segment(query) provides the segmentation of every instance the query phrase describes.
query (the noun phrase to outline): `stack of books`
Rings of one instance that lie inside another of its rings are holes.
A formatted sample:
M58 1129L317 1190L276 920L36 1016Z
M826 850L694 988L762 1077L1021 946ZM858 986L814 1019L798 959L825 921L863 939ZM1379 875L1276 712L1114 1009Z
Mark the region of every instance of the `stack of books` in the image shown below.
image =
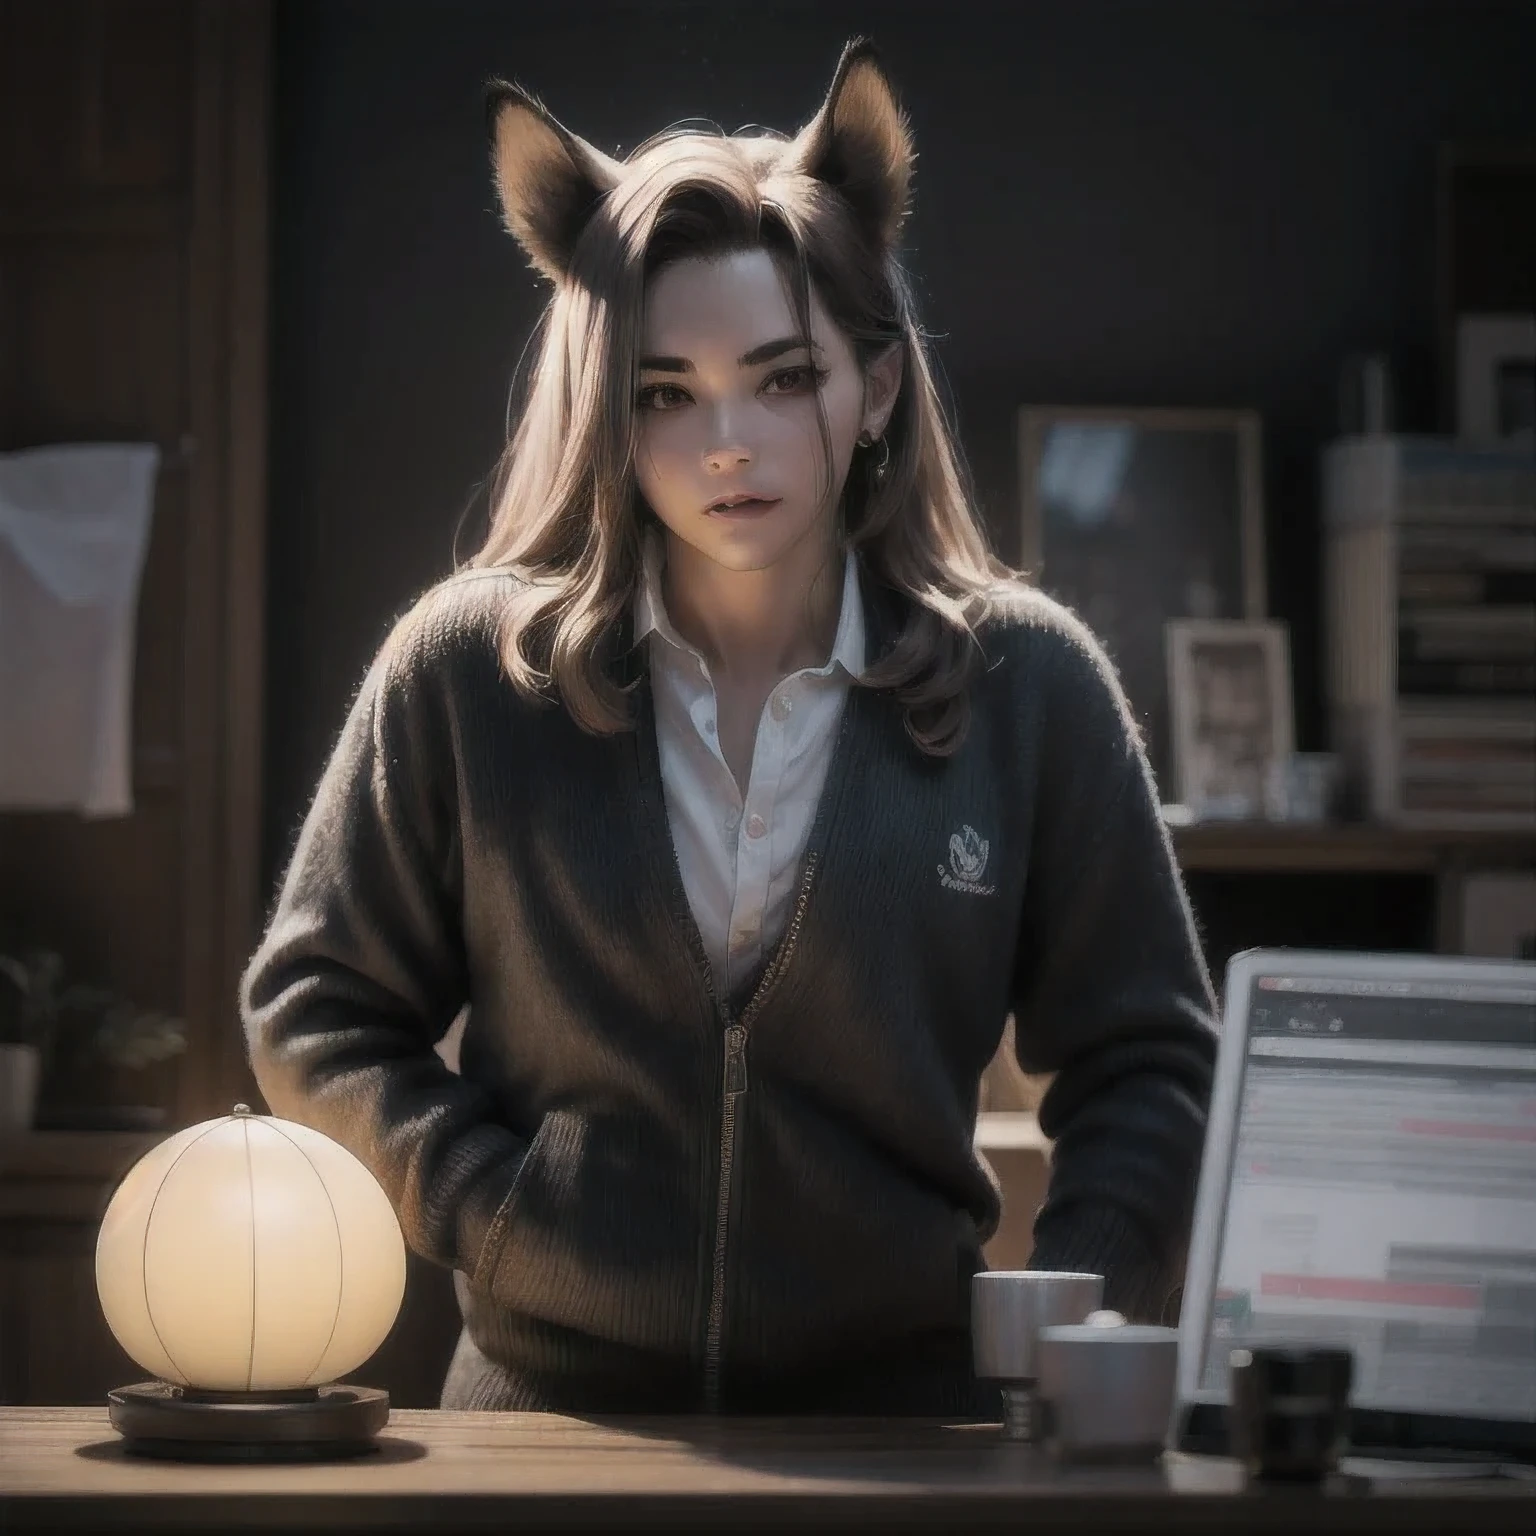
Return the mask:
M1323 483L1329 710L1334 733L1370 816L1399 824L1448 829L1536 829L1536 463L1529 451L1472 448L1441 438L1376 436L1340 440L1324 450Z

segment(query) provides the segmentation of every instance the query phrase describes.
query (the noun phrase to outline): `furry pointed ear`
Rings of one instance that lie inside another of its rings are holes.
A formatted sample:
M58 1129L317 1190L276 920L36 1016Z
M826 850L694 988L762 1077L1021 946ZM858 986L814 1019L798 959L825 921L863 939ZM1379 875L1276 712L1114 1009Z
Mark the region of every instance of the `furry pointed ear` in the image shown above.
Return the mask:
M486 86L486 110L494 172L505 224L540 273L555 281L567 271L575 243L600 199L620 180L624 167L560 125L536 98L515 85L495 79Z
M861 38L851 41L844 50L825 101L816 116L800 132L785 153L787 167L832 185L846 198L869 229L887 246L895 240L907 212L914 152L907 123L871 42Z

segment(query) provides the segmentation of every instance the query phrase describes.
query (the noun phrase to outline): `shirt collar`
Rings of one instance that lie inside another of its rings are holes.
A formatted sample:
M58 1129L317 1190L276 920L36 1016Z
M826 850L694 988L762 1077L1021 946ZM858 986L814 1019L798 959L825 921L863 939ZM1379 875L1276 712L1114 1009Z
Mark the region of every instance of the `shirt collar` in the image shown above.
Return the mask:
M634 644L638 643L654 632L673 647L688 654L699 654L676 630L666 610L662 590L662 573L665 561L665 545L656 529L649 529L644 540L641 577L635 599ZM846 552L839 622L828 661L820 668L807 669L817 675L828 675L838 665L853 678L859 677L866 663L866 626L856 553Z

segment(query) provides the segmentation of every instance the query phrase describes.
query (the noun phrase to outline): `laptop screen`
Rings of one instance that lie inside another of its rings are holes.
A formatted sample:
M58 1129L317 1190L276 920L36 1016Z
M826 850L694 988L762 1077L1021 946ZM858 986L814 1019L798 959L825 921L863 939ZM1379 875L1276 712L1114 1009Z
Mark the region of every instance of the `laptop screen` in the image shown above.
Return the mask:
M1240 1074L1227 1085L1224 1127L1212 1122L1213 1154L1226 1161L1225 1189L1201 1188L1208 1276L1185 1297L1201 1307L1202 1357L1184 1377L1188 1397L1224 1400L1230 1351L1239 1344L1294 1343L1347 1346L1355 1356L1355 1407L1483 1420L1536 1420L1536 966L1478 967L1456 962L1404 965L1396 976L1383 964L1349 975L1338 962L1288 967L1284 951L1244 957L1246 986L1229 987L1229 1007L1243 1001L1244 1019L1228 1018L1225 1048L1241 1046Z

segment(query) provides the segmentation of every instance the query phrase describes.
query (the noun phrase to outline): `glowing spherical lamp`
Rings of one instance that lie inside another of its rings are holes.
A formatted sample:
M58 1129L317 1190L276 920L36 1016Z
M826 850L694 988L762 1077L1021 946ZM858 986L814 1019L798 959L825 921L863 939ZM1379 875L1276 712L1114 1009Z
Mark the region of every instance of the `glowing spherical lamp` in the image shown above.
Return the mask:
M388 1418L387 1393L337 1382L367 1360L388 1336L404 1296L406 1249L389 1199L368 1169L348 1150L314 1129L236 1106L233 1113L183 1129L147 1153L120 1183L105 1213L96 1247L96 1282L106 1322L126 1353L156 1379L108 1393L110 1416L133 1450L155 1455L204 1459L319 1459L365 1451Z

